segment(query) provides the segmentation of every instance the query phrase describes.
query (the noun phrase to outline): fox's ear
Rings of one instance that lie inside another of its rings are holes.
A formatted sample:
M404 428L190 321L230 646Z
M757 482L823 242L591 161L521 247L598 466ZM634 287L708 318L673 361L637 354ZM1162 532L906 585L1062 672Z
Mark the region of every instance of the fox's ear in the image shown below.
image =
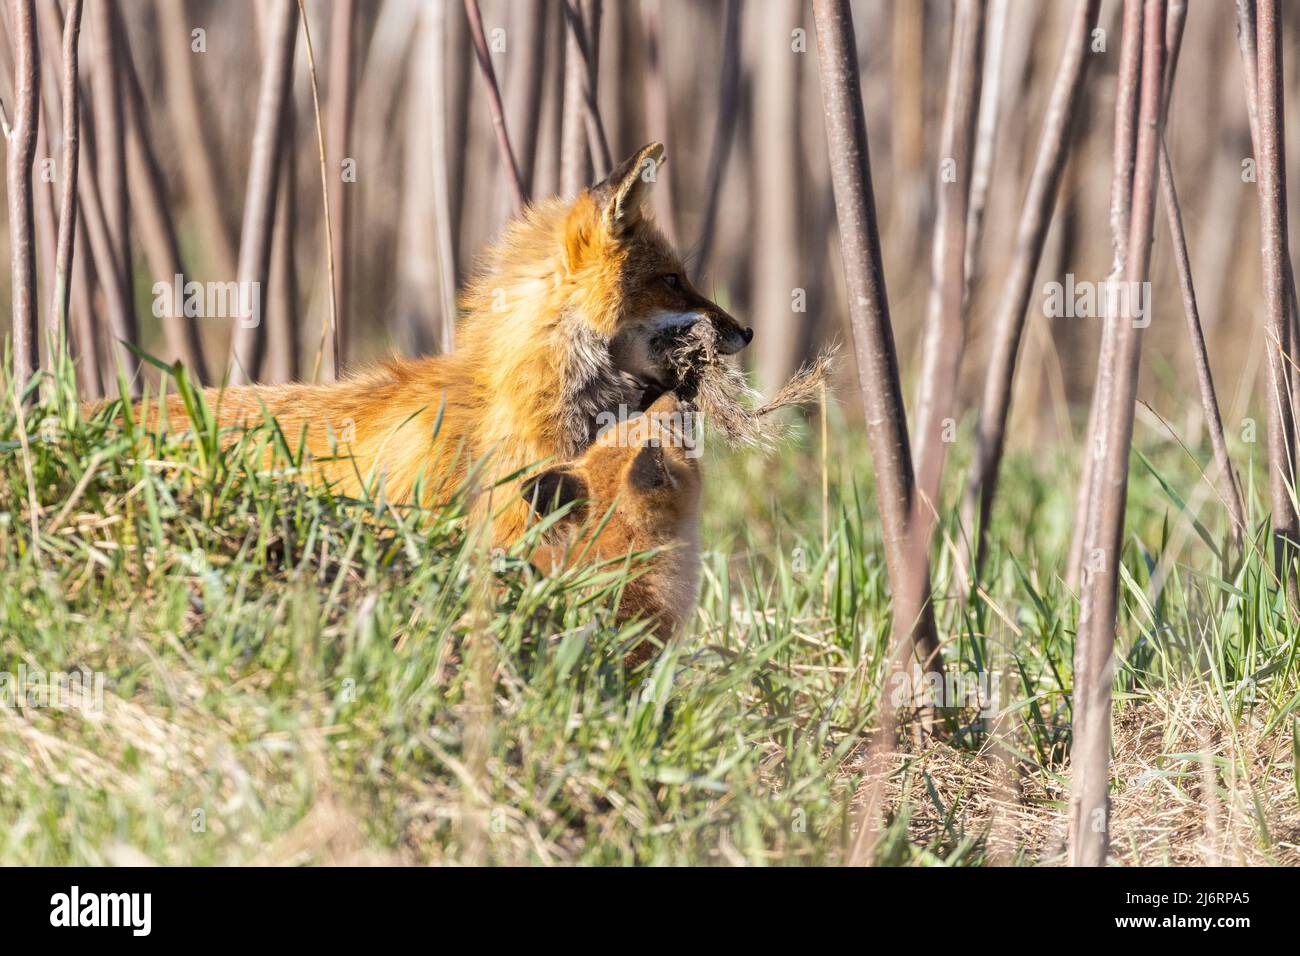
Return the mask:
M542 517L574 501L587 497L587 489L584 481L578 476L562 468L551 468L522 483L521 495L529 504L532 510L538 517Z
M649 492L661 488L674 486L676 482L667 466L662 445L644 445L638 452L631 465L628 476L630 483L639 490Z
M615 167L607 178L592 188L592 193L600 207L602 222L614 237L621 236L641 218L642 208L657 177L658 168L663 162L664 149L661 143L650 143Z

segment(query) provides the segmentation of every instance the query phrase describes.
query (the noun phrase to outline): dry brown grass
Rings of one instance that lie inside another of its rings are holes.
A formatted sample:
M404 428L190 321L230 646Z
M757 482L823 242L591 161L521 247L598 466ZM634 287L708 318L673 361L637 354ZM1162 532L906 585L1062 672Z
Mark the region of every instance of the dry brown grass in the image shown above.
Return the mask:
M1216 703L1202 691L1178 689L1124 705L1115 716L1112 766L1110 863L1121 865L1300 865L1300 804L1294 788L1290 738L1284 727L1265 735L1265 717L1246 713L1237 725L1227 725ZM905 795L909 803L908 839L917 846L951 843L964 836L978 836L992 861L1051 865L1064 863L1069 789L1069 761L1041 768L1022 759L1011 761L1015 776L1008 782L1006 766L993 742L974 753L938 741L919 753L906 742L894 756L887 789L887 812L894 818ZM1214 794L1206 786L1213 772ZM861 772L860 760L848 769ZM929 792L932 786L943 814Z

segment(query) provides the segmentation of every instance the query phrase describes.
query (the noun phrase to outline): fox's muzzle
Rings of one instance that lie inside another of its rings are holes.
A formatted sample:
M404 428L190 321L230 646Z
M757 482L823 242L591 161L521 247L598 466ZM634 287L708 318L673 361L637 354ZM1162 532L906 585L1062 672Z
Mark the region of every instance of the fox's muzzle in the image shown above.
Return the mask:
M734 318L716 304L691 290L687 294L699 321L710 322L717 351L721 354L730 355L738 352L751 342L753 335L752 329L741 327Z
M609 343L611 357L620 371L632 376L642 385L650 388L651 398L679 384L683 371L673 356L686 341L708 342L718 354L731 355L745 347L753 338L753 330L741 326L718 306L701 298L697 307L680 311L660 311L639 322L631 323L617 333Z
M716 338L718 352L727 355L735 354L751 342L753 338L753 330L749 328L742 328L728 316L724 314L710 316L708 320L712 323Z

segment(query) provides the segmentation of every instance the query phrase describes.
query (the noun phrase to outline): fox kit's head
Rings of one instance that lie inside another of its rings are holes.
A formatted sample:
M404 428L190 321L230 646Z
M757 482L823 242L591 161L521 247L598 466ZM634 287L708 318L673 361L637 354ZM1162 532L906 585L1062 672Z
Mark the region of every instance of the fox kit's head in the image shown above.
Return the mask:
M699 576L698 532L701 486L701 472L690 430L693 424L673 393L667 391L644 412L607 429L579 459L543 471L523 484L521 493L539 518L573 502L573 507L555 525L550 541L534 550L532 562L544 571L557 570L572 560L610 560L656 550L647 570L626 587L618 610L618 620L647 619L654 621L654 635L661 643L672 637L689 617L694 606ZM629 665L649 658L655 647L643 643L628 656Z
M667 355L697 323L710 323L720 352L733 355L752 340L752 329L741 327L731 315L692 287L680 257L643 210L663 159L663 145L653 142L616 167L604 181L583 192L572 205L565 221L565 279L583 299L583 312L608 343L613 364L653 394L677 387L677 375Z

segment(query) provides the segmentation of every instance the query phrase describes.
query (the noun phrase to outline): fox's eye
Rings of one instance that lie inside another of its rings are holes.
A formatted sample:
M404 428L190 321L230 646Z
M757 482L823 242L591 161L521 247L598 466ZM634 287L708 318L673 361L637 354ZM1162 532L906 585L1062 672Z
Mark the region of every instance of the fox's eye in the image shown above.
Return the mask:
M668 274L661 277L662 281L670 288L675 290L679 290L681 286L681 280L679 275L675 274Z

